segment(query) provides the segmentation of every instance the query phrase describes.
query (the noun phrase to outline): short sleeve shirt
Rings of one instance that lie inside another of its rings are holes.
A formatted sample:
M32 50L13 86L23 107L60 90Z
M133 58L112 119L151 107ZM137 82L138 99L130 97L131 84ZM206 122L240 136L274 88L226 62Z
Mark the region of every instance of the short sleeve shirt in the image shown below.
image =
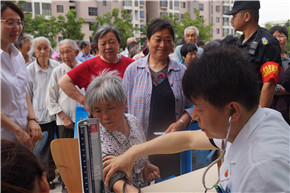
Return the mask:
M121 60L117 63L112 64L106 62L101 59L101 55L94 58L86 61L76 67L67 73L67 75L71 78L75 85L76 85L80 88L86 87L85 88L86 90L92 80L105 70L107 70L111 71L116 70L119 74L120 77L123 78L124 73L128 65L134 61L134 60L128 57L122 56L121 55Z

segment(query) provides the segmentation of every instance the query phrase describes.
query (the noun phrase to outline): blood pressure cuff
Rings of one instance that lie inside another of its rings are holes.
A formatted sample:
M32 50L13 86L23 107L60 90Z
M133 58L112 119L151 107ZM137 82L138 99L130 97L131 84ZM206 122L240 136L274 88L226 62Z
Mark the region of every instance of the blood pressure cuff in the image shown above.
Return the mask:
M109 189L112 193L113 191L113 185L119 180L124 180L123 191L123 193L125 193L125 187L129 180L129 182L138 189L138 193L141 193L141 190L137 184L127 176L124 172L120 171L119 171L117 172L116 172L114 176L112 176L109 182Z
M261 66L260 70L262 77L263 83L267 82L272 79L273 79L276 85L278 83L279 73L280 75L281 68L279 64L275 62L270 61L265 63Z

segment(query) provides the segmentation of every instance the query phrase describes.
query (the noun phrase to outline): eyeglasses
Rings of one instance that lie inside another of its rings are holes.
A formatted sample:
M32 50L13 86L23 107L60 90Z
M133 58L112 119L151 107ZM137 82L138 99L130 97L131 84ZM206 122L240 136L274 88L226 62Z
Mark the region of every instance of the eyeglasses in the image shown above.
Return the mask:
M19 21L7 20L1 20L1 21L6 23L8 27L15 27L13 26L23 27L24 26L24 22L23 21Z

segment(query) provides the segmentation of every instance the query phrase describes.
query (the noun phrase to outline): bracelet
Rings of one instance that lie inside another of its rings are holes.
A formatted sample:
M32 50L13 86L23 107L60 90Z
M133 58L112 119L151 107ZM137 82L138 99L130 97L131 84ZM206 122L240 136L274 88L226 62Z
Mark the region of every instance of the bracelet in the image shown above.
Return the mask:
M27 118L29 122L30 121L34 121L38 123L38 122L36 118Z
M178 120L184 125L182 126L185 126L185 122L181 119Z

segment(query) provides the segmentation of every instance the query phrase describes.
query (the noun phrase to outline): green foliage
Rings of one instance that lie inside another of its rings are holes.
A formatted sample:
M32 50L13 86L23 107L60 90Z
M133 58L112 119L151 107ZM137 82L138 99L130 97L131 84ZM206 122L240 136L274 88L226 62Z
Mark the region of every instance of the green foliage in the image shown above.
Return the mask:
M125 48L126 46L126 42L127 38L134 36L134 31L138 30L138 28L134 27L133 27L131 15L129 14L127 10L121 10L121 17L119 17L119 9L115 8L110 12L105 13L104 16L97 16L96 19L98 21L92 24L93 25L92 27L94 30L92 34L91 39L92 40L96 31L97 31L98 27L104 24L106 24L117 27L121 35L122 40L121 44L121 48Z
M81 40L83 39L85 34L81 32L82 25L85 20L82 18L81 17L77 19L77 12L75 9L71 9L65 16L66 16L66 20L65 18L62 14L58 16L60 31L63 37L63 39Z
M49 39L51 43L52 47L54 47L57 43L55 40L56 35L59 33L59 23L53 15L51 18L50 16L48 20L44 15L35 15L35 18L32 19L30 13L26 13L25 16L25 23L24 32L28 33L34 36L34 37L38 37L43 36Z
M180 39L184 39L184 31L186 27L193 26L197 27L199 31L199 39L205 42L209 41L212 36L211 31L213 24L205 25L205 23L204 19L200 17L199 12L199 10L195 10L196 19L191 18L189 13L187 11L184 15L184 19L183 17L180 22L177 16L171 13L168 14L170 15L164 15L160 16L160 18L169 20L173 26L175 34L175 43ZM147 28L154 19L150 19L148 23L146 24L145 28L141 31L143 35L146 35ZM142 40L145 41L145 38Z

